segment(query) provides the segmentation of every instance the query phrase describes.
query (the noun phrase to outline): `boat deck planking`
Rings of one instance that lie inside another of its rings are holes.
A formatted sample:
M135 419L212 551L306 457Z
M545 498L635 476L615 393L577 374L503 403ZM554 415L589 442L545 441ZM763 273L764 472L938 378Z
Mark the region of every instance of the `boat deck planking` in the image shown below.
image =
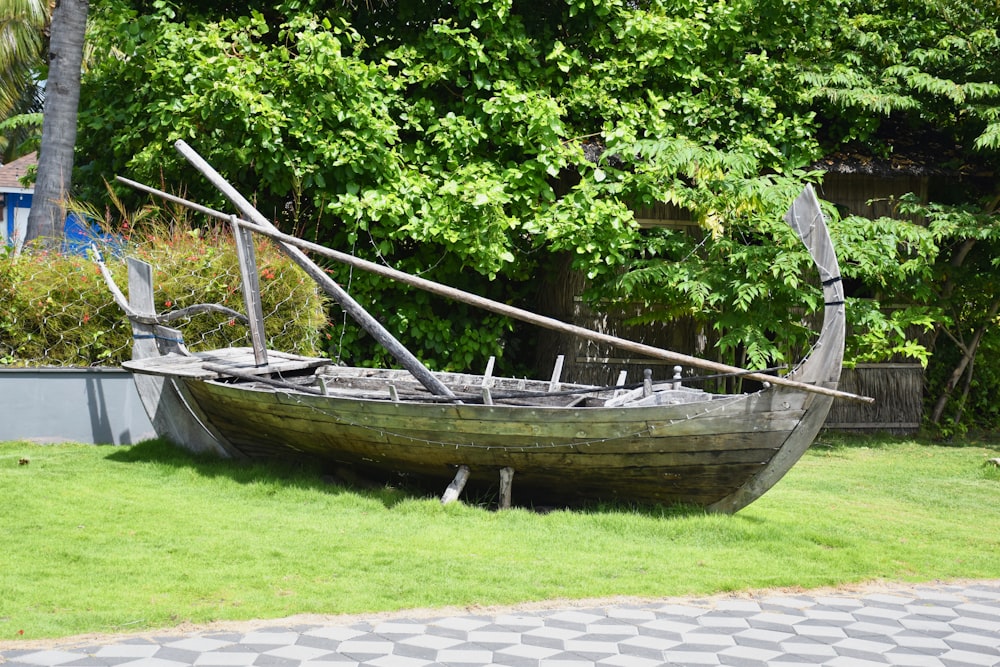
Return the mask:
M329 359L296 355L277 351L268 351L268 363L264 365L257 365L252 347L234 347L196 353L189 356L176 354L125 361L122 366L128 370L137 373L170 377L181 377L205 380L222 378L222 373L204 368L205 364L232 368L236 371L258 375L280 375L315 369L332 363Z

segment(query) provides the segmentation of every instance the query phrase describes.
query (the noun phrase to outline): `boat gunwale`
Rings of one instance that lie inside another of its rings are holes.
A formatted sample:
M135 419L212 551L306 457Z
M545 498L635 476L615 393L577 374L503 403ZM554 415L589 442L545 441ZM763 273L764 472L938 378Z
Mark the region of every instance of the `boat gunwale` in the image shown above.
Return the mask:
M765 415L782 415L802 412L807 398L804 392L773 387L742 394L706 394L711 398L695 402L646 406L579 406L525 405L441 402L394 401L387 397L375 397L331 394L322 395L253 384L183 378L186 384L200 383L227 393L231 400L243 392L264 396L273 396L273 403L292 406L298 405L326 413L364 413L374 417L380 415L400 416L410 414L424 418L429 415L458 422L479 420L486 421L529 420L535 412L539 423L621 424L626 423L653 425L658 428L694 419L719 418L761 418Z

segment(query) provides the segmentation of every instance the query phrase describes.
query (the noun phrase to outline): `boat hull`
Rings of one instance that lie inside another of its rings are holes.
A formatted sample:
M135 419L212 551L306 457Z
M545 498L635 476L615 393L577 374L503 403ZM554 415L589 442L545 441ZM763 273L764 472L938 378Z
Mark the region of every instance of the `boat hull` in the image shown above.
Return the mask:
M515 502L571 504L604 500L638 503L699 505L713 512L736 512L775 486L808 448L822 426L836 392L843 357L845 328L844 294L837 261L816 195L806 186L785 217L809 251L818 270L825 303L822 329L808 356L785 377L765 378L737 368L735 372L771 385L753 394L715 396L674 386L672 381L621 395L616 388L573 387L561 395L546 383L433 373L331 368L328 361L254 348L232 348L192 354L176 341L176 332L151 325L142 314L152 311L149 271L140 272L146 298L141 307L127 309L138 343L126 368L153 379L138 385L151 418L164 414L165 435L194 450L248 458L304 456L388 478L404 477L443 488L465 466L471 474L466 493L491 493L513 470ZM694 364L719 371L717 364ZM510 390L529 385L527 394ZM655 356L670 353L649 348Z
M398 401L318 396L194 379L182 380L183 390L209 430L233 449L250 458L301 457L318 458L386 479L402 477L443 489L461 465L471 468L468 489L488 494L497 486L501 467L514 469L514 502L575 504L600 500L709 506L733 493L765 468L800 424L813 396L775 388L752 394L719 397L702 402L648 407L609 408L593 407L568 408L500 405L429 405Z

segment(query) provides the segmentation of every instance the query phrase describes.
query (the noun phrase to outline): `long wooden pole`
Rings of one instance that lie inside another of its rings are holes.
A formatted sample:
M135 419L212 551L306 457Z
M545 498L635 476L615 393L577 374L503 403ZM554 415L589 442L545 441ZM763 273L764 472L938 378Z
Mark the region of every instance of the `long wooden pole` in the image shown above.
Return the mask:
M488 311L586 339L608 344L621 349L650 357L721 373L737 374L750 379L864 403L875 402L872 398L788 379L780 376L772 376L655 347L584 328L534 313L381 265L280 232L271 225L266 227L246 220L236 220L238 224L282 243L316 253L362 270L368 271L441 296L473 305ZM231 220L229 215L119 176L120 181L131 186L220 219Z
M407 370L426 388L435 395L454 396L453 392L435 376L403 345L354 299L296 246L281 241L280 245L284 252L320 285L365 331L371 335ZM176 149L200 172L233 203L243 216L262 229L278 231L266 217L262 214L193 149L181 139L175 143Z

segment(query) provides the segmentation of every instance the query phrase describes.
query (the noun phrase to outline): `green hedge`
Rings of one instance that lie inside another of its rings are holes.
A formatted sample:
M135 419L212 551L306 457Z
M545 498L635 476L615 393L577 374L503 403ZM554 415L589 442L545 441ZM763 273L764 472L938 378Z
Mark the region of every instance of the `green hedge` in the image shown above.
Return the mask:
M131 357L131 331L124 314L116 305L93 257L28 248L18 255L8 250L0 250L0 364L10 366L114 366ZM117 248L103 247L106 264L120 288L127 294L126 255L142 259L153 265L156 309L161 313L200 303L218 303L244 313L238 263L231 236L221 231L180 230L143 235L133 234ZM268 345L272 348L309 355L317 353L321 331L326 321L326 305L314 282L269 242L258 241L257 258ZM191 350L250 345L247 326L221 314L204 314L172 323L182 331Z

